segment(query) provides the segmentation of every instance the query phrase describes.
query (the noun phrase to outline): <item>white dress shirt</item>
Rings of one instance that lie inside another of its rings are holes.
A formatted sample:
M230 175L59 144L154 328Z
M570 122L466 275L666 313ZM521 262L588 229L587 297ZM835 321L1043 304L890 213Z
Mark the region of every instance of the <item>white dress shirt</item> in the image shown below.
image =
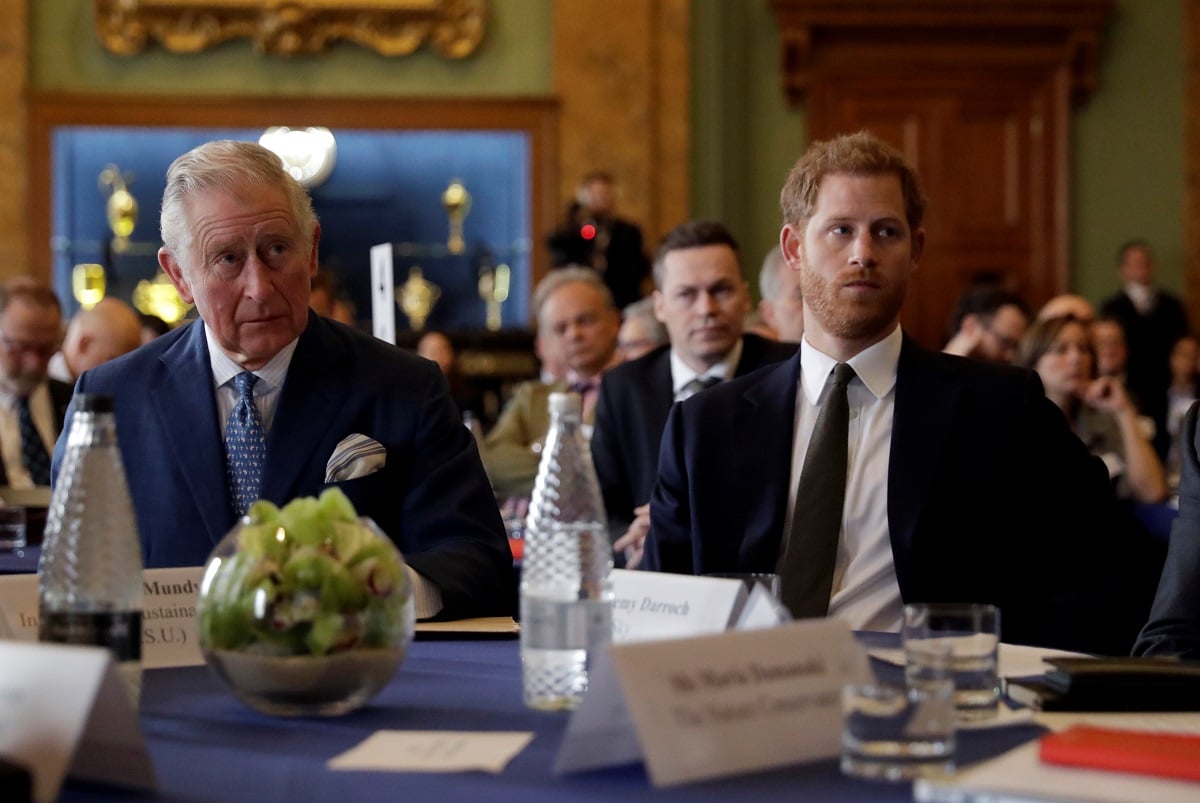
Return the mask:
M0 384L0 456L3 460L9 484L12 488L26 489L33 488L34 484L28 471L23 465L18 406L19 397ZM53 406L47 383L43 380L29 396L31 415L49 455L53 454L56 438ZM70 426L68 421L63 426Z
M702 373L697 372L683 361L673 347L670 352L670 363L674 396L674 402L683 401L695 394L697 390L686 387L694 380L703 380L712 377L723 381L734 376L743 350L742 341L740 337L722 361L712 366Z
M259 378L252 390L266 434L270 431L288 369L298 343L298 338L286 346L263 367L253 372ZM239 398L239 394L233 383L233 378L243 372L243 368L222 351L209 328L205 325L205 334L209 352L217 407L222 433ZM427 618L436 615L443 606L440 589L406 564L406 573L411 581L416 617Z
M848 470L842 527L836 556L829 615L844 619L853 629L898 632L903 610L891 546L888 519L888 473L898 359L902 342L902 332L898 325L892 334L849 360L857 375L848 387L849 419L847 464ZM820 408L821 394L837 361L814 348L805 337L801 346L801 374L798 386L789 500L784 533L790 532L798 481Z

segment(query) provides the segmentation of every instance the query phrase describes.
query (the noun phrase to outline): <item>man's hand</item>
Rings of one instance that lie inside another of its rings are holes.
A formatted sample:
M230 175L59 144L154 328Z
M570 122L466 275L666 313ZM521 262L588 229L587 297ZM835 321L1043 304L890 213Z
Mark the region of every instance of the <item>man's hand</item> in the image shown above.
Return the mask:
M650 524L650 509L648 503L635 508L634 513L635 518L625 533L613 545L614 552L624 552L627 569L635 569L640 564L644 551L644 542L647 536Z

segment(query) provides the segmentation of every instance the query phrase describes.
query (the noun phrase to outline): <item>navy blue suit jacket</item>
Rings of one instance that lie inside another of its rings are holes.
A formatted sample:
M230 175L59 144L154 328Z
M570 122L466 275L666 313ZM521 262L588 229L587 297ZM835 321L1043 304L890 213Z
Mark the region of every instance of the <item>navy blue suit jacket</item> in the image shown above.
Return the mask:
M674 402L669 346L663 346L638 359L618 365L604 373L596 407L591 449L606 508L610 530L615 538L621 536L632 521L634 508L648 502L657 477L659 447L669 411ZM742 353L735 371L736 376L746 375L766 365L785 360L796 352L797 344L770 341L753 334L744 334Z
M347 327L310 313L308 325L298 340L268 436L261 497L281 505L295 497L319 494L325 487L326 463L340 440L356 432L375 439L386 448L386 465L374 474L338 483L361 515L370 516L396 543L408 563L442 590L442 619L509 613L513 599L511 557L496 506L474 442L449 401L447 384L436 365ZM75 391L113 396L118 438L129 482L147 567L200 565L235 522L226 480L223 438L216 405L209 354L202 325L195 321L132 353L81 375ZM66 438L59 438L54 461L56 475Z
M1168 551L1159 586L1148 621L1135 646L1134 653L1140 655L1169 655L1191 660L1200 660L1200 463L1197 427L1200 404L1193 404L1184 421L1179 444L1183 459L1179 503L1179 514L1172 526Z
M1118 510L1105 468L1070 430L1062 413L1046 398L1040 381L1033 372L928 352L906 338L899 359L888 480L888 526L900 592L904 602L991 602L1001 607L1003 636L1008 641L1119 654L1127 652L1150 601L1146 588L1122 595L1113 565L1130 520ZM776 571L789 494L795 409L800 354L790 360L709 390L673 408L662 442L658 484L651 499L651 528L644 561L647 568L684 573Z

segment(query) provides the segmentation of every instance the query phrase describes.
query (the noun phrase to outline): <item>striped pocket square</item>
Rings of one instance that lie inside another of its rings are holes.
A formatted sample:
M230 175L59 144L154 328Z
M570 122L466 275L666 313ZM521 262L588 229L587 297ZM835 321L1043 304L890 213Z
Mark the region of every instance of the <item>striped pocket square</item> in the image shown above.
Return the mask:
M382 468L386 461L386 449L378 442L364 435L355 433L346 437L336 447L326 466L326 483L343 481L366 476Z

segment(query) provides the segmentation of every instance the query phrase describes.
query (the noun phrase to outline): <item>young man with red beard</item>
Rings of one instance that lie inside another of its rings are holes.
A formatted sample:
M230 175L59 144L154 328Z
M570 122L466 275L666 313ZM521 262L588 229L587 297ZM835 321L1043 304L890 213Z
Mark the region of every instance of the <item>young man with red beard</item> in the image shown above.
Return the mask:
M787 362L726 383L674 407L665 430L645 549L645 568L684 573L780 572L784 602L796 616L838 616L860 630L898 631L904 604L915 602L981 602L1000 606L1004 641L1097 652L1127 653L1149 603L1150 589L1122 590L1114 568L1128 520L1119 515L1103 465L1087 453L1032 372L927 351L906 337L898 323L908 284L922 257L924 200L915 171L897 150L865 132L816 143L796 163L782 191L781 249L790 268L800 273L806 331L800 352ZM841 428L827 438L826 407ZM804 488L813 478L825 484L814 494ZM806 464L810 445L821 456ZM829 527L817 525L823 511Z

